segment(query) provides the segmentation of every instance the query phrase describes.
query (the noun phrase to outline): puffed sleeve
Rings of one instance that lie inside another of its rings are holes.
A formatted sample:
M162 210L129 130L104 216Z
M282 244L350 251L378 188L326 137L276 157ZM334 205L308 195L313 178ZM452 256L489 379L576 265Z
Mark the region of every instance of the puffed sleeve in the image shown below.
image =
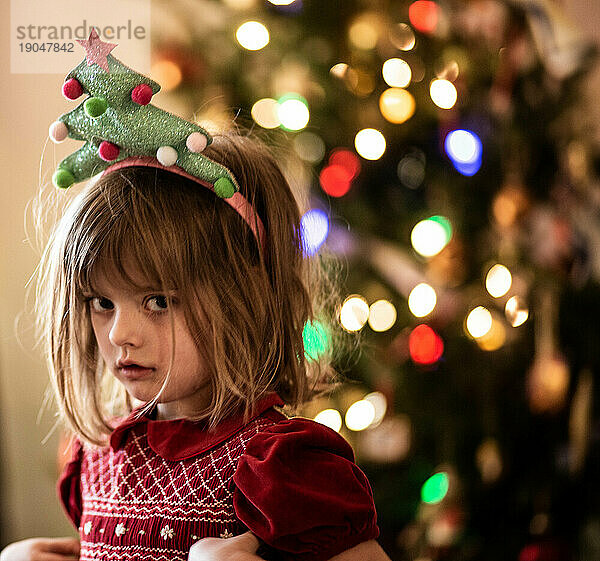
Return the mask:
M75 439L71 447L71 459L66 465L58 481L57 488L60 500L67 515L77 529L79 527L82 513L82 502L80 485L81 462L83 453L83 449L79 440Z
M347 442L333 430L308 419L296 418L282 421L260 432L250 440L234 474L234 506L238 517L251 531L267 544L283 554L284 559L303 561L324 561L365 541L376 538L379 534L371 489L367 478L354 462L353 451Z

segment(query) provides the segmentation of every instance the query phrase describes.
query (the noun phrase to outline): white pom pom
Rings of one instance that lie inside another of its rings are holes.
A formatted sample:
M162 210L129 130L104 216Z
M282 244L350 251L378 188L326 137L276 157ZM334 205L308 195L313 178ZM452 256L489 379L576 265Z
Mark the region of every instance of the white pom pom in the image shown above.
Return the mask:
M49 136L51 140L55 143L59 143L63 141L67 138L68 134L68 129L65 123L60 121L56 121L50 125L49 130Z
M203 134L199 132L193 132L187 137L186 141L186 145L189 150L194 153L199 153L203 151L206 147L208 143L207 137Z
M178 156L177 151L173 147L169 146L162 146L157 150L156 157L160 164L166 167L172 166L176 163Z

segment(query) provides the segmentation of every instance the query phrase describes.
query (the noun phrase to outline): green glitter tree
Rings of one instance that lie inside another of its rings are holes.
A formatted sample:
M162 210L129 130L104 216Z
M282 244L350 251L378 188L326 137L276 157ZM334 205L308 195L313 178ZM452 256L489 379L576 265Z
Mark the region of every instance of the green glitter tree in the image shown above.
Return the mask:
M69 99L77 99L84 93L89 96L72 111L62 115L50 128L50 138L59 143L68 137L86 142L81 148L63 160L53 176L53 184L62 189L93 176L114 163L130 157L156 157L163 166L178 165L188 173L213 184L216 195L226 198L231 197L238 189L235 179L226 168L200 154L211 141L210 135L201 127L163 110L149 103L153 95L160 91L160 85L127 67L109 53L116 45L101 41L94 28L87 41L78 41L86 48L87 58L67 75L62 92Z

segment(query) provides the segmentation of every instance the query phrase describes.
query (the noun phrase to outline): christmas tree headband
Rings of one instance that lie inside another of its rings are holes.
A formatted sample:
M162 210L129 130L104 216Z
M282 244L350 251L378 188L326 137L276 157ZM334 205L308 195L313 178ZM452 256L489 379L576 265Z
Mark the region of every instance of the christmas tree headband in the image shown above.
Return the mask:
M211 135L201 127L150 104L151 97L160 90L160 85L126 66L108 53L118 45L101 41L93 27L88 40L77 40L86 50L86 58L66 76L62 91L66 98L73 100L85 93L89 96L72 111L62 115L49 128L50 138L58 144L68 137L86 142L81 148L61 161L51 180L57 188L65 188L89 178L102 171L106 173L129 166L145 166L165 169L188 178L213 191L239 213L252 230L259 243L264 247L265 234L262 221L251 205L241 194L236 179L227 168L200 153L213 141Z

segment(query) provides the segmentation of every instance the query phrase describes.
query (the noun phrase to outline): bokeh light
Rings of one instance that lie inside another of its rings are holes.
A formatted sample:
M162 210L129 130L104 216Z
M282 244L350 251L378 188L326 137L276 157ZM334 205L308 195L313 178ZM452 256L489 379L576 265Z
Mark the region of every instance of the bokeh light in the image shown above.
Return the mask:
M486 483L493 483L500 477L503 468L500 450L497 440L492 438L488 438L481 443L476 452L476 462L481 474L482 481Z
M279 127L281 123L278 114L278 105L277 100L269 98L263 98L254 103L251 110L251 114L255 122L262 127L267 129L271 129Z
M255 21L249 21L242 24L236 31L236 38L239 44L245 49L254 51L264 48L269 42L269 31L262 23Z
M267 0L272 4L278 6L286 6L291 4L296 0Z
M358 132L355 137L355 147L359 155L368 160L377 160L382 156L386 148L386 142L385 138L381 132L372 128L366 128Z
M416 105L414 97L406 90L399 88L389 88L381 94L379 101L379 107L382 114L386 120L395 124L400 124L405 122L412 117L415 111Z
M428 0L418 0L409 5L409 19L414 28L424 33L430 33L436 30L438 20L438 7L435 2Z
M424 503L431 504L436 504L442 501L448 493L449 487L449 480L447 472L438 472L426 480L421 489L421 498Z
M392 44L399 50L408 51L414 48L416 42L414 33L411 27L405 23L400 23L391 28L389 37Z
M348 149L339 148L332 151L329 158L329 164L334 165L338 165L344 168L348 173L351 179L357 178L361 170L361 165L360 160L356 154Z
M397 314L396 309L392 303L384 299L379 299L370 306L369 317L368 319L369 325L373 331L382 332L389 330L396 323Z
M277 113L282 127L291 131L297 131L305 128L309 121L310 117L307 101L301 96L295 93L291 93L285 95L278 99L278 106Z
M416 224L411 233L411 243L416 252L425 257L431 257L438 254L447 245L451 238L452 232L451 226L448 220L443 217L437 216L421 221Z
M180 67L174 62L168 59L161 59L152 64L151 69L151 75L152 79L160 83L163 91L170 91L176 88L182 82L182 72Z
M319 183L324 192L333 197L340 197L345 195L351 187L352 179L347 169L339 165L328 165L322 169L319 175Z
M485 284L488 292L492 297L497 298L505 295L509 291L512 284L512 276L509 270L504 265L496 264L491 267L486 276Z
M326 150L325 142L323 140L320 136L312 132L303 131L296 135L293 141L293 146L295 151L301 159L309 163L315 164L320 162L324 157Z
M466 327L468 334L475 338L483 337L489 332L492 326L492 316L488 309L482 306L478 306L469 313L466 320Z
M366 300L361 295L352 295L345 299L340 310L340 322L343 328L351 332L359 331L364 326L368 319L369 313L369 306Z
M404 88L410 84L412 73L410 66L406 61L398 58L392 58L385 61L382 68L382 74L385 82L392 87Z
M245 10L251 8L256 4L256 0L223 0L224 4L231 8L239 10Z
M402 184L411 189L416 189L420 187L425 178L425 154L420 150L414 150L402 158L398 164L397 171L398 177L402 183Z
M505 314L508 321L512 327L518 327L526 322L529 316L529 311L526 303L523 298L517 296L513 296L506 301L505 310Z
M374 49L377 44L378 38L378 31L374 21L370 17L366 16L364 17L360 17L349 27L349 39L352 45L360 49L367 50Z
M325 409L317 414L313 420L328 427L337 432L339 432L341 428L342 424L342 418L339 412L335 409Z
M411 313L417 317L425 317L433 311L436 305L437 297L435 290L431 286L426 283L419 283L410 293L408 299L408 305Z
M310 209L301 217L301 235L304 251L306 255L311 256L317 252L325 241L329 232L329 220L327 214L323 211L319 209Z
M415 327L409 335L409 352L412 359L416 364L427 365L433 364L439 360L443 354L444 346L442 339L437 334L434 330L425 324L422 324Z
M481 141L477 135L471 131L460 129L451 132L447 135L444 144L446 152L456 169L462 174L468 176L472 176L480 169L482 161L482 145Z
M372 423L372 426L376 426L382 421L386 414L387 410L387 400L384 394L380 392L376 391L365 395L364 400L369 402L373 405L375 413Z
M492 317L492 323L490 328L483 336L476 338L476 342L481 349L487 351L494 351L502 347L506 340L506 331L503 323L493 316Z
M303 342L305 350L305 354L309 359L316 360L324 354L328 350L330 343L330 337L327 329L323 323L317 320L313 321L313 322L307 321L303 329Z
M373 422L375 418L375 407L371 402L363 399L352 404L347 411L345 417L345 423L348 428L353 431L362 431L369 427Z
M457 91L455 86L450 81L443 79L434 79L430 85L430 95L434 103L439 107L443 109L449 109L453 107L457 100Z

